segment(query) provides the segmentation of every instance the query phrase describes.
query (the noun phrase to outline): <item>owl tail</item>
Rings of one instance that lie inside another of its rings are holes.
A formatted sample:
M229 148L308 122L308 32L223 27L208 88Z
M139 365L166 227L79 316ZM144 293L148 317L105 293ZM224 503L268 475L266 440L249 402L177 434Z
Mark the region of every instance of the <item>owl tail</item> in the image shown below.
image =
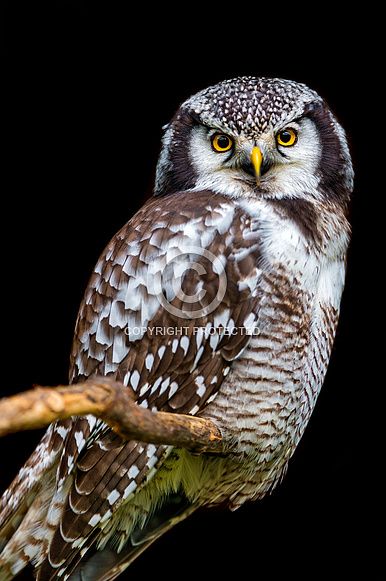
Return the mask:
M95 549L86 553L85 560L80 563L69 577L67 581L113 581L143 552L156 540L170 529L193 513L198 507L188 502L184 496L174 494L169 497L167 502L157 509L147 521L144 527L137 527L131 534L129 540L122 550L118 553L109 545L100 550Z
M49 503L55 488L55 476L57 463L62 447L63 439L58 436L54 429L50 426L36 449L0 499L0 581L8 581L13 578L31 561L33 553L39 550L39 542L34 538L39 529L39 523L44 522Z

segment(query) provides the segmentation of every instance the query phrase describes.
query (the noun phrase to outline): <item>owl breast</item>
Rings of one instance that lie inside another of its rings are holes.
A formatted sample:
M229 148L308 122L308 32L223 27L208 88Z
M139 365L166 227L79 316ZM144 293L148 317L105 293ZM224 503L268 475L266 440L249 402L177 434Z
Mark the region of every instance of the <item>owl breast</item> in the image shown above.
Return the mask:
M264 239L264 258L259 281L259 307L256 327L247 347L233 363L231 370L214 402L205 410L204 415L213 419L233 436L234 444L230 457L227 476L222 475L222 487L234 486L234 490L226 493L235 507L250 499L260 498L280 480L309 420L326 373L337 323L340 298L342 292L345 266L339 252L337 240L328 250L326 245L323 251L314 246L293 222L278 219L274 214L267 213L265 208L266 215L272 218L255 226L272 233ZM240 470L240 464L244 466L245 476L241 487L235 482L231 484L231 473Z

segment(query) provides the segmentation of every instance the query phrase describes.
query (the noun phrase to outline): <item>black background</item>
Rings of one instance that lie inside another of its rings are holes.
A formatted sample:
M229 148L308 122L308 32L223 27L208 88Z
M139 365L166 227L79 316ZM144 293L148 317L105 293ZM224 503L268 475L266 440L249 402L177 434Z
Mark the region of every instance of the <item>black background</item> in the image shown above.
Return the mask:
M340 324L329 371L314 414L282 486L268 499L233 513L213 511L196 515L159 541L122 576L122 580L150 574L166 574L171 581L193 571L205 580L211 576L229 579L237 576L264 579L299 578L380 579L376 526L381 504L379 484L382 461L377 435L380 383L376 348L383 310L377 275L382 264L374 252L378 198L385 192L374 185L382 171L377 133L377 83L368 71L373 59L372 47L364 50L360 37L331 11L316 30L314 19L303 25L273 6L269 18L243 4L219 23L220 4L212 14L187 6L187 16L146 6L142 16L118 9L116 3L95 4L78 1L6 5L3 82L4 174L2 200L3 331L2 396L36 385L66 382L69 349L78 306L92 268L105 244L150 194L162 128L182 100L207 85L241 74L279 76L305 82L324 95L348 132L356 171L356 185L352 211L353 237ZM42 435L33 432L6 437L1 442L0 489L5 488ZM157 33L149 25L150 15L157 26ZM368 25L361 19L362 34Z

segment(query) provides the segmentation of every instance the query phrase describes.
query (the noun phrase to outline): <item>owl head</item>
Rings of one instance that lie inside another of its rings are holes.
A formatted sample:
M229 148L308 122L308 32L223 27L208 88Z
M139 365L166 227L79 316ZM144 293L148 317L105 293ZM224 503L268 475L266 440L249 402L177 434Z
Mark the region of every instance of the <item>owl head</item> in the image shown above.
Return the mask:
M242 77L222 82L206 89L193 96L183 103L165 130L162 149L156 172L155 196L180 191L210 190L234 198L313 198L346 206L353 186L353 170L345 133L323 99L315 92L303 84L287 80L249 77Z

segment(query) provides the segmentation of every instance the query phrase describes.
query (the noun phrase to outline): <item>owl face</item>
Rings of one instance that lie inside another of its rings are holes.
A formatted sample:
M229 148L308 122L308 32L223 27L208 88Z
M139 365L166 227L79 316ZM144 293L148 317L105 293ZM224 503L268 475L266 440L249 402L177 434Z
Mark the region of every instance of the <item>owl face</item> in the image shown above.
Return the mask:
M353 174L350 156L344 132L322 99L313 91L304 85L286 80L243 77L218 84L199 93L183 103L166 130L157 172L155 193L159 195L189 189L193 191L209 190L235 198L312 198L346 204L352 187Z
M197 177L195 187L199 189L209 189L233 196L256 196L301 195L306 190L314 190L317 186L316 172L320 162L322 149L318 132L311 119L303 118L273 127L269 127L258 135L251 137L230 131L226 132L220 128L207 127L202 125L197 126L192 129L189 153L193 169Z

